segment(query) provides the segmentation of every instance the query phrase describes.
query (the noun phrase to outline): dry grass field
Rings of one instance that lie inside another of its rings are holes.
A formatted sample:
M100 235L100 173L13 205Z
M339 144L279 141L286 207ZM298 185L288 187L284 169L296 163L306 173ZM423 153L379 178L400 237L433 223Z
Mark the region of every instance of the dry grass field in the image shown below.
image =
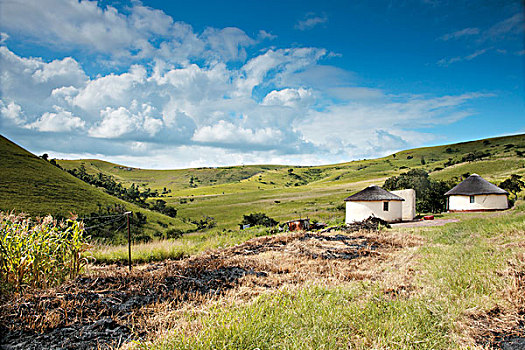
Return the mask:
M525 206L521 203L509 212L463 216L460 221L437 227L394 228L371 231L318 233L302 232L259 237L231 247L206 251L185 259L138 265L130 274L123 265L91 266L86 274L57 288L30 292L2 300L0 319L5 344L23 344L22 348L43 348L55 346L77 348L204 349L220 348L301 349L377 348L382 349L428 349L485 348L523 344L523 323L525 312Z

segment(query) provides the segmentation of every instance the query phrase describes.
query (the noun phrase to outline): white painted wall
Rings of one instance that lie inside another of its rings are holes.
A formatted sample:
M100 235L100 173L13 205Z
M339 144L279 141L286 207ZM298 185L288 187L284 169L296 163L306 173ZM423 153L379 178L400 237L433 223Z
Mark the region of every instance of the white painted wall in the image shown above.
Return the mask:
M448 210L482 210L507 209L508 205L507 196L504 194L491 194L487 195L475 195L475 203L470 203L470 196L457 195L453 195L449 196Z
M402 202L402 221L411 221L415 218L416 214L416 193L414 189L403 189L405 190L390 191L391 193L396 195L406 200Z
M383 211L383 201L346 201L346 216L345 223L350 223L362 221L371 216L377 217L389 222L396 222L401 221L402 215L402 201L389 201L389 211Z

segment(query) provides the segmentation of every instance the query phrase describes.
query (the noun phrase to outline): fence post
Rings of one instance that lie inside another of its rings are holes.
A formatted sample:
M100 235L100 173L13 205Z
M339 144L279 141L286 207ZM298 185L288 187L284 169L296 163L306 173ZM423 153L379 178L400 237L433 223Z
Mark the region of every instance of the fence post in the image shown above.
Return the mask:
M130 216L132 212L130 211L123 213L126 215L127 219L128 240L128 263L130 273L132 269L131 256L131 242L130 225L130 221L129 216Z

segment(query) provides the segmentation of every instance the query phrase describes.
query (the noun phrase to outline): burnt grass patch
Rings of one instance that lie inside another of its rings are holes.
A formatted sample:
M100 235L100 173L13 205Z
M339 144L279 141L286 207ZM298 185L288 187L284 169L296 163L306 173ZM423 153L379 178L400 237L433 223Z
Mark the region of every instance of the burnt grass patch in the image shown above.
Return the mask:
M372 256L382 248L394 248L395 244L382 242L377 236L309 233L301 232L288 235L261 237L230 248L208 252L192 258L137 266L129 273L126 268L113 265L94 269L91 273L72 280L55 289L29 292L2 300L0 307L0 349L97 349L114 348L132 340L147 337L148 330L138 318L147 317L151 311L142 311L158 303L169 302L173 305L204 302L210 298L223 296L227 291L242 285L243 279L250 278L250 285L276 287L267 281L272 273L287 274L291 268L273 272L258 261L256 255L267 252L289 256L295 259L333 261L339 264L362 257Z

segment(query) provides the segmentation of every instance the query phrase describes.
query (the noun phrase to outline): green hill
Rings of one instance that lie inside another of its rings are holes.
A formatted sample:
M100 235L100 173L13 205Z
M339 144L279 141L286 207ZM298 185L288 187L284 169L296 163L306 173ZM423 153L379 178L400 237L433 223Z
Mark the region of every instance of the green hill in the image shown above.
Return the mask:
M25 212L32 215L45 215L49 214L67 217L72 213L81 215L97 211L99 206L103 207L112 206L118 204L125 206L127 210L144 213L148 218L148 223L145 231L160 231L165 226L170 227L185 228L189 225L182 223L180 219L173 219L158 213L143 209L106 194L101 190L83 182L22 148L0 135L0 154L2 154L0 169L0 210L7 211L14 210L18 212Z
M406 150L381 158L329 165L308 167L267 165L241 166L171 170L152 170L133 168L98 160L58 160L59 164L67 169L76 168L83 164L88 172L94 174L100 172L111 175L124 184L136 183L161 191L170 190L163 199L178 209L179 217L191 220L199 219L203 216L213 216L220 228L233 228L241 221L244 214L261 211L281 221L300 216L308 216L322 220L342 220L344 213L341 205L344 198L370 184L382 185L386 178L416 168L426 169L435 179L447 180L467 172L478 173L491 181L499 182L513 173L525 175L525 135L515 135L455 144Z

